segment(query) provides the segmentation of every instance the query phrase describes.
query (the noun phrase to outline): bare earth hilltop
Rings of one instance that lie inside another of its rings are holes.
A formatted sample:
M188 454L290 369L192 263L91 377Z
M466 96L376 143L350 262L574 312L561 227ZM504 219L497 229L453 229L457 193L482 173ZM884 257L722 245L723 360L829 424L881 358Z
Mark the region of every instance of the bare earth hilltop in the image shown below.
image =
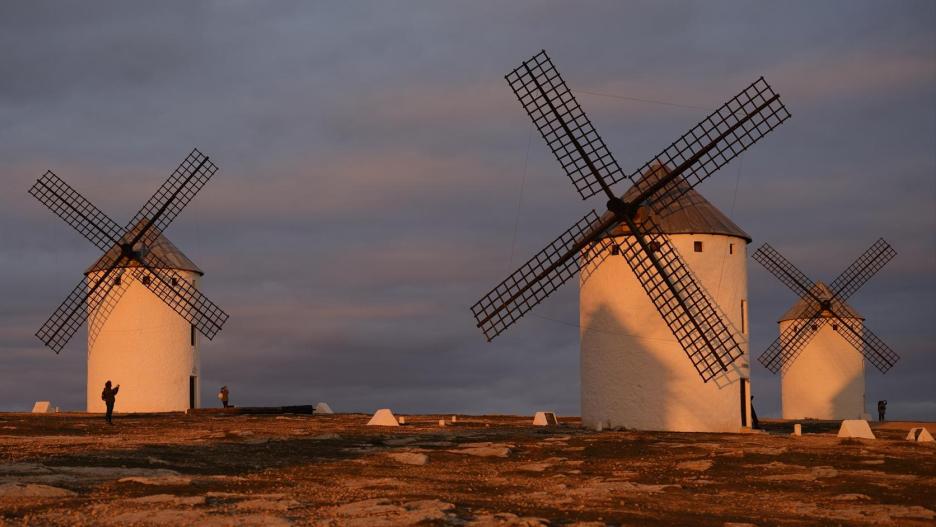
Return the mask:
M806 422L803 437L790 437L790 422L769 421L763 434L704 434L584 430L570 417L560 427L534 428L526 416L459 416L454 426L438 427L439 416L406 416L407 425L398 428L366 427L366 415L158 415L118 416L110 427L99 416L63 413L46 415L0 414L0 525L272 525L378 526L383 525L469 525L473 526L596 525L936 525L936 446L903 440L912 423L893 422L873 427L878 440L839 439L834 423Z

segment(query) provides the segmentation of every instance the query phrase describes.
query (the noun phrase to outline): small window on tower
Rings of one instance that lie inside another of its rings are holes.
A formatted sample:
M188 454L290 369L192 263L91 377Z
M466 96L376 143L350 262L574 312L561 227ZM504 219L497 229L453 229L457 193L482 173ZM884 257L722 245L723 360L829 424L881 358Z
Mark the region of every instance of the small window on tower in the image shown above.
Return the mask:
M114 285L116 286L120 286L121 284L121 278L122 277L118 276L114 279Z
M733 254L733 243L730 243L729 246L729 254Z
M617 244L613 244L611 248L611 255L619 255L620 253L620 248Z
M660 243L656 241L653 241L649 242L649 247L652 252L659 252L660 248Z
M838 331L838 325L836 324L832 324L832 328L834 331Z
M150 277L148 276L143 276L142 281L143 285L149 285L150 283Z
M195 346L195 335L196 329L194 325L190 323L190 342L191 346Z
M176 277L172 277L171 280L171 285L173 286L177 286L178 284L178 280Z
M694 241L694 252L702 252L703 250L703 242L701 241Z

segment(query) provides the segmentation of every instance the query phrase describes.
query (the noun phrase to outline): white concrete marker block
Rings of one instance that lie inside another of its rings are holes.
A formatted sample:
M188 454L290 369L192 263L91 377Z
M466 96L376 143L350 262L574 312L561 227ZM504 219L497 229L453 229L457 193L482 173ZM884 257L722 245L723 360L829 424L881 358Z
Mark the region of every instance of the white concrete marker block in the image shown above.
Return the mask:
M455 415L453 415L451 419L452 424L457 422L457 416Z
M541 411L536 413L533 419L533 426L540 426L557 425L558 421L554 412L543 412Z
M405 416L400 416L398 419L398 421L400 425L406 425Z
M32 413L52 413L55 411L51 405L50 401L37 401L34 405L33 410L32 408Z
M840 429L838 433L838 437L875 439L875 437L871 430L867 420L843 420Z
M390 426L395 427L399 425L391 410L386 408L377 410L370 420L367 424L369 426Z
M931 434L926 428L921 427L917 427L911 429L906 438L907 440L919 442L934 442L934 438Z
M334 414L333 410L330 407L326 402L318 402L314 409L314 413L319 414Z
M798 423L797 422L794 426L793 435L796 436L801 436L802 434L802 425Z
M438 423L439 426L442 427L446 426L446 423L444 419L440 419Z

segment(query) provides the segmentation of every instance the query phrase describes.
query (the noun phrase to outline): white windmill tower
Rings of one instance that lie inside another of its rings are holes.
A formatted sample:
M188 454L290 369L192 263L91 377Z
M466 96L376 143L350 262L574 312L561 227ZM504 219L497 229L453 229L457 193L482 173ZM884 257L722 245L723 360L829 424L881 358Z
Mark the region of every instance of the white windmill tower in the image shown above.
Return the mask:
M734 432L750 425L750 385L747 313L747 245L752 238L694 189L688 189L681 197L659 212L650 212L651 218L677 251L698 283L710 296L735 335L742 354L728 369L714 376L709 382L699 383L697 370L685 357L681 344L655 309L620 248L634 244L630 230L623 225L611 230L607 237L612 241L611 256L594 269L582 273L580 282L581 399L583 424L587 426L623 427L650 430ZM655 165L642 179L653 181L665 176L668 171ZM636 186L624 194L625 201L633 196Z
M746 338L740 311L746 295L745 247L748 236L691 190L790 116L784 105L761 77L632 174L624 174L544 51L507 75L508 82L584 200L602 192L608 200L605 214L589 213L471 307L477 323L488 340L493 339L577 273L583 271L581 302L583 423L665 430L736 431L748 424ZM634 186L619 198L610 186L629 178ZM676 410L683 404L703 413L692 417ZM634 397L650 405L640 408L633 404ZM666 345L647 344L661 337ZM673 221L669 231L658 222ZM702 253L695 254L696 241L701 243ZM652 409L662 409L664 415L651 415ZM663 381L651 386L646 381L650 380Z
M141 412L179 411L200 406L199 373L200 361L195 327L147 289L146 284L153 278L145 275L136 280L132 272L140 267L136 261L127 261L118 268L122 274L111 278L115 283L105 301L88 315L87 412L103 412L105 408L100 396L101 388L108 379L121 383L120 406L122 411ZM169 266L165 270L173 273L197 289L199 279L204 273L162 234L157 234L147 248L148 254ZM119 254L119 248L114 247L84 272L91 283L99 280Z
M85 276L37 333L37 337L58 354L86 319L89 321L88 333L87 412L100 412L105 409L100 394L106 379L121 384L118 409L124 412L147 412L183 410L199 406L199 359L196 330L211 340L229 316L196 289L202 271L161 234L217 170L217 166L197 150L193 151L123 229L49 170L30 190L31 194L105 253L85 272Z
M751 256L801 297L779 320L780 335L758 359L770 371L781 374L782 415L784 419L866 419L865 384L866 360L885 374L900 358L864 324L864 318L845 301L897 254L884 239L879 239L829 285L822 282L814 282L767 243Z

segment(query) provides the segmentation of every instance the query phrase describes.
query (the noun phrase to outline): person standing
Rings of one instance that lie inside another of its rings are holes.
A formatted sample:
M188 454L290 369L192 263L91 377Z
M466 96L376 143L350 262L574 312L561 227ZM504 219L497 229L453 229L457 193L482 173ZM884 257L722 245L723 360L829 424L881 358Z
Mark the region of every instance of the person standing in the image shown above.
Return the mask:
M879 417L879 422L883 422L885 419L885 417L887 402L886 400L879 400L877 404L878 411Z
M229 391L227 385L221 387L218 396L221 401L224 409L229 407Z
M120 387L119 383L116 387L112 388L112 384L110 380L106 381L106 382L101 396L106 405L106 422L112 425L112 415L116 396Z

